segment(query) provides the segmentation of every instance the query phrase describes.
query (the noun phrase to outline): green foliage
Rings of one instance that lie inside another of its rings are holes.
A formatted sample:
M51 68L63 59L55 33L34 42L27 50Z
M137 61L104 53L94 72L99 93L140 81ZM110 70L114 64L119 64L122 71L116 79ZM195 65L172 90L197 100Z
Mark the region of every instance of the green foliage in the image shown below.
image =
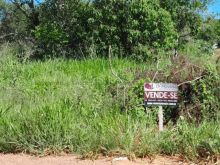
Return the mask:
M162 133L158 133L157 128L157 107L153 108L149 108L146 115L142 105L143 97L143 83L149 81L151 76L146 74L138 75L141 71L150 70L155 64L146 63L144 64L137 64L126 59L112 59L112 67L109 66L109 61L105 59L67 60L60 59L25 63L19 63L13 54L17 53L16 49L5 45L0 52L0 135L0 152L24 152L39 154L60 152L77 153L87 155L89 154L94 155L101 153L105 155L111 155L115 153L125 155L134 155L142 157L157 154L166 154L170 155L181 154L191 160L195 160L198 158L210 159L219 154L220 141L219 136L219 115L217 103L219 103L219 98L213 97L219 93L219 85L214 84L219 82L219 78L214 74L211 67L210 71L204 78L193 85L200 93L196 96L204 106L204 115L208 115L197 125L193 122L189 122L185 116L181 118L174 127L173 122L168 122L166 130ZM119 81L112 73L112 69L121 77L122 81ZM159 69L163 70L168 68L169 64L161 64ZM124 112L121 106L126 106ZM167 116L167 109L164 114ZM163 77L159 77L161 81Z
M1 0L0 3L0 42L8 41L12 42L20 40L22 40L22 42L29 41L33 41L33 38L31 38L31 31L39 24L38 15L39 15L38 10L38 5L36 5L36 1L34 0L21 0L9 1Z
M124 82L125 84L117 85L119 84L112 84L111 92L113 87L117 92L112 93L119 93L118 104L122 107L121 109L133 114L142 109L142 113L144 111L143 106L143 86L144 82L167 82L179 84L179 93L179 103L178 107L165 107L165 119L166 123L171 121L176 123L179 117L181 116L185 118L190 122L200 123L204 120L218 120L218 113L220 105L219 94L220 89L219 88L219 74L216 69L216 65L214 60L210 56L210 50L204 51L204 46L201 45L208 45L203 41L196 41L198 42L187 44L182 52L188 57L181 56L177 58L171 63L169 62L165 63L165 59L162 58L157 61L158 65L155 69L155 63L151 64L151 60L147 62L148 67L143 70L140 68L135 71L127 71L125 75L132 75L128 82ZM162 64L159 62L163 60Z
M216 114L218 113L220 105L220 99L219 95L220 87L219 89L220 81L219 75L214 67L209 67L209 68L204 75L204 78L202 79L198 82L193 85L195 95L193 99L195 104L198 103L200 103L201 109L202 118L204 118L208 120L218 120L218 116Z
M93 28L91 23L93 18L93 11L90 2L71 0L65 1L65 3L61 3L60 1L54 0L49 0L41 5L40 11L40 25L33 32L37 40L38 45L38 49L43 52L37 52L42 55L47 54L57 54L54 56L74 57L79 58L83 56L88 50L88 49L92 44L91 37L92 37L91 33Z
M41 40L42 44L46 44L47 42L51 42L51 44L59 43L61 40L61 43L64 43L68 41L68 38L67 37L63 32L61 28L54 24L50 24L46 25L42 27L37 27L37 29L35 31L35 35L37 39Z
M220 41L220 20L217 20L212 18L208 18L203 24L203 26L200 30L198 35L197 38L202 39L213 44L217 43L217 45Z
M199 9L200 11L204 10L209 2L209 1L204 0L206 1L197 0L193 1L189 0L188 1L182 0L162 0L164 1L160 1L160 3L161 7L167 10L171 14L173 22L175 23L175 26L177 30L180 35L188 30L190 31L187 31L193 35L197 33L202 21L201 18L201 17L198 13Z
M194 56L194 58L199 57L203 57L203 60L200 60L203 61L204 59L204 62L207 56L209 59L212 54L213 56L213 47L212 43L202 40L200 40L196 39L198 40L193 40L185 44L181 50L179 51L183 54L186 54L188 56L192 56L190 57Z
M61 27L59 27L59 25L54 24L50 23L52 24L47 24L40 26L39 26L35 29L34 34L38 42L39 46L43 49L44 49L44 53L49 54L53 53L53 56L60 56L60 54L56 54L61 52L60 48L61 49L63 49L66 43L68 43L69 38L67 34L64 33Z
M199 32L202 21L199 11L204 10L209 1L183 1L176 0L172 1L168 0L161 1L139 0L117 0L96 0L92 1L76 0L69 0L65 1L55 0L47 0L38 5L33 1L27 1L19 0L7 4L5 3L1 4L5 16L4 17L1 31L5 34L10 34L15 32L17 36L26 40L35 41L35 50L34 57L53 56L83 58L92 54L107 57L109 46L111 46L114 52L124 57L131 56L139 61L143 61L155 59L154 55L159 50L163 50L167 51L182 46L188 38L194 37ZM215 35L207 36L210 28L205 28L204 32L200 31L200 38L207 40L207 38L212 38Z
M36 38L40 44L39 48L45 50L42 45L46 45L48 51L53 49L53 47L59 47L61 51L56 54L62 54L62 50L69 55L76 53L82 52L86 54L89 47L96 45L97 51L101 54L106 55L109 47L111 45L117 53L127 56L137 53L136 49L140 47L140 45L147 48L156 49L161 48L166 49L170 49L174 47L177 34L169 12L161 8L158 2L144 1L126 1L122 0L118 1L96 1L90 2L70 0L62 4L58 1L54 0L50 0L42 4L40 17L41 25L34 31ZM59 37L64 35L69 37L60 37L56 38L57 42L48 39L48 35L51 35L57 27L61 30L56 31L60 33ZM144 53L142 58L146 58L147 55ZM61 46L59 44L61 43L66 43ZM57 26L52 28L47 26ZM38 39L40 35L41 39ZM43 39L44 35L46 39ZM47 41L47 44L43 41Z
M128 55L134 52L135 47L141 45L149 47L153 49L156 48L165 48L163 49L173 48L176 35L175 29L169 13L163 9L161 9L157 1L154 2L150 1L126 1L122 0L118 1L94 1L94 5L97 12L97 23L101 29L98 31L99 39L100 43L103 43L105 48L112 44L121 47Z
M205 7L206 1L174 1L166 0L162 1L120 0L96 0L91 2L80 0L68 0L64 2L57 0L48 0L40 5L35 16L40 12L39 18L40 24L33 24L31 31L35 38L33 51L27 48L20 41L14 49L8 44L0 46L0 135L0 152L18 152L42 153L49 151L78 153L95 155L100 153L107 155L115 152L125 155L145 156L155 154L166 154L170 155L181 154L192 160L199 158L209 159L214 157L220 153L219 105L220 77L216 70L216 66L209 56L212 52L210 40L217 41L219 29L213 30L210 23L197 37L201 40L193 40L183 45L179 56L172 59L166 57L171 55L169 50L177 46L176 40L187 32L191 38L197 33L200 20L197 10ZM178 107L164 107L166 131L159 134L157 130L157 108L150 106L145 114L143 103L143 82L171 82L180 84L180 101ZM15 21L4 18L3 24L8 26L3 26L7 33L12 32L16 29L28 36L27 28L30 20L19 10L19 17L22 21L21 26L16 27ZM34 50L36 56L43 58L47 56L83 58L87 56L97 56L106 57L108 52L112 57L108 60L101 58L83 60L66 60L60 59L40 61L25 61ZM130 56L137 61L145 63L136 63L126 58L118 59L114 57L116 55L125 57ZM22 64L16 57L25 57ZM207 32L211 32L210 36L205 36ZM16 6L9 5L10 10ZM217 22L212 24L218 27Z
M24 16L21 11L16 10L16 7L11 4L1 0L0 3L0 35L6 37L0 38L1 43L3 39L8 40L14 40L21 37L21 36L26 34L26 26L27 20Z

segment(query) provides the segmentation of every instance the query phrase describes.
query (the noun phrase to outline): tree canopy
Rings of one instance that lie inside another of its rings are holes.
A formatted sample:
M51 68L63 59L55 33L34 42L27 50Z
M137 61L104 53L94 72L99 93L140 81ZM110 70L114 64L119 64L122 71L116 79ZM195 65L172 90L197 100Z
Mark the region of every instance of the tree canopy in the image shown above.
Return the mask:
M46 0L40 4L36 1L32 0L11 0L6 2L2 0L0 2L1 23L0 27L1 31L1 35L5 35L13 33L24 38L24 36L32 37L35 43L37 54L59 55L79 57L83 54L87 54L92 49L102 55L107 55L109 45L116 51L124 56L128 56L139 52L143 52L143 56L146 56L148 50L152 50L163 49L168 50L173 48L177 48L179 44L183 44L186 37L199 37L205 40L210 40L211 37L206 34L211 31L213 36L215 31L219 29L211 29L212 25L204 21L200 13L201 11L206 9L209 0L157 0L153 1L149 0L96 0L92 1L78 0Z

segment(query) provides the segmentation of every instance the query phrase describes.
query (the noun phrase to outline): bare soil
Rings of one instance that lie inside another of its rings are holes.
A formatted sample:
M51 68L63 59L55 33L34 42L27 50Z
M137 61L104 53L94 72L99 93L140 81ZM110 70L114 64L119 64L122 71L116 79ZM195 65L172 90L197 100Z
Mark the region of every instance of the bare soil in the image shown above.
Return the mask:
M102 158L95 160L83 160L78 157L74 155L56 156L49 156L41 157L33 156L22 154L0 154L0 165L185 165L189 164L185 162L177 157L167 157L157 156L153 159L152 160L148 159L138 159L134 161L126 160L118 160L121 158L114 158L110 157Z

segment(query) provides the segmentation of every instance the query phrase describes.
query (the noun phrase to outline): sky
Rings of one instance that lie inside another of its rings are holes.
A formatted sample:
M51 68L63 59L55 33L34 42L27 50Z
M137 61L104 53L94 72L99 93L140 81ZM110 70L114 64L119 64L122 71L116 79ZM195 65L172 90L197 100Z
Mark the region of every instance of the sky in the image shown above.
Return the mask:
M220 15L220 0L213 0L215 1L211 3L208 7L208 12L214 14L215 14L219 13ZM218 19L220 16L219 14Z

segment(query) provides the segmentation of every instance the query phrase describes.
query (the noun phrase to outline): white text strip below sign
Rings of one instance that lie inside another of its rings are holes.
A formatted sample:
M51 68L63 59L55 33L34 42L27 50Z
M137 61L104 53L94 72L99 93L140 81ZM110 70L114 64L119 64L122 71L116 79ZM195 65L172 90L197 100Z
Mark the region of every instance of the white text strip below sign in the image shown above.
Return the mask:
M144 86L144 96L145 106L150 105L177 105L178 99L178 88L177 84L169 83L145 83Z

